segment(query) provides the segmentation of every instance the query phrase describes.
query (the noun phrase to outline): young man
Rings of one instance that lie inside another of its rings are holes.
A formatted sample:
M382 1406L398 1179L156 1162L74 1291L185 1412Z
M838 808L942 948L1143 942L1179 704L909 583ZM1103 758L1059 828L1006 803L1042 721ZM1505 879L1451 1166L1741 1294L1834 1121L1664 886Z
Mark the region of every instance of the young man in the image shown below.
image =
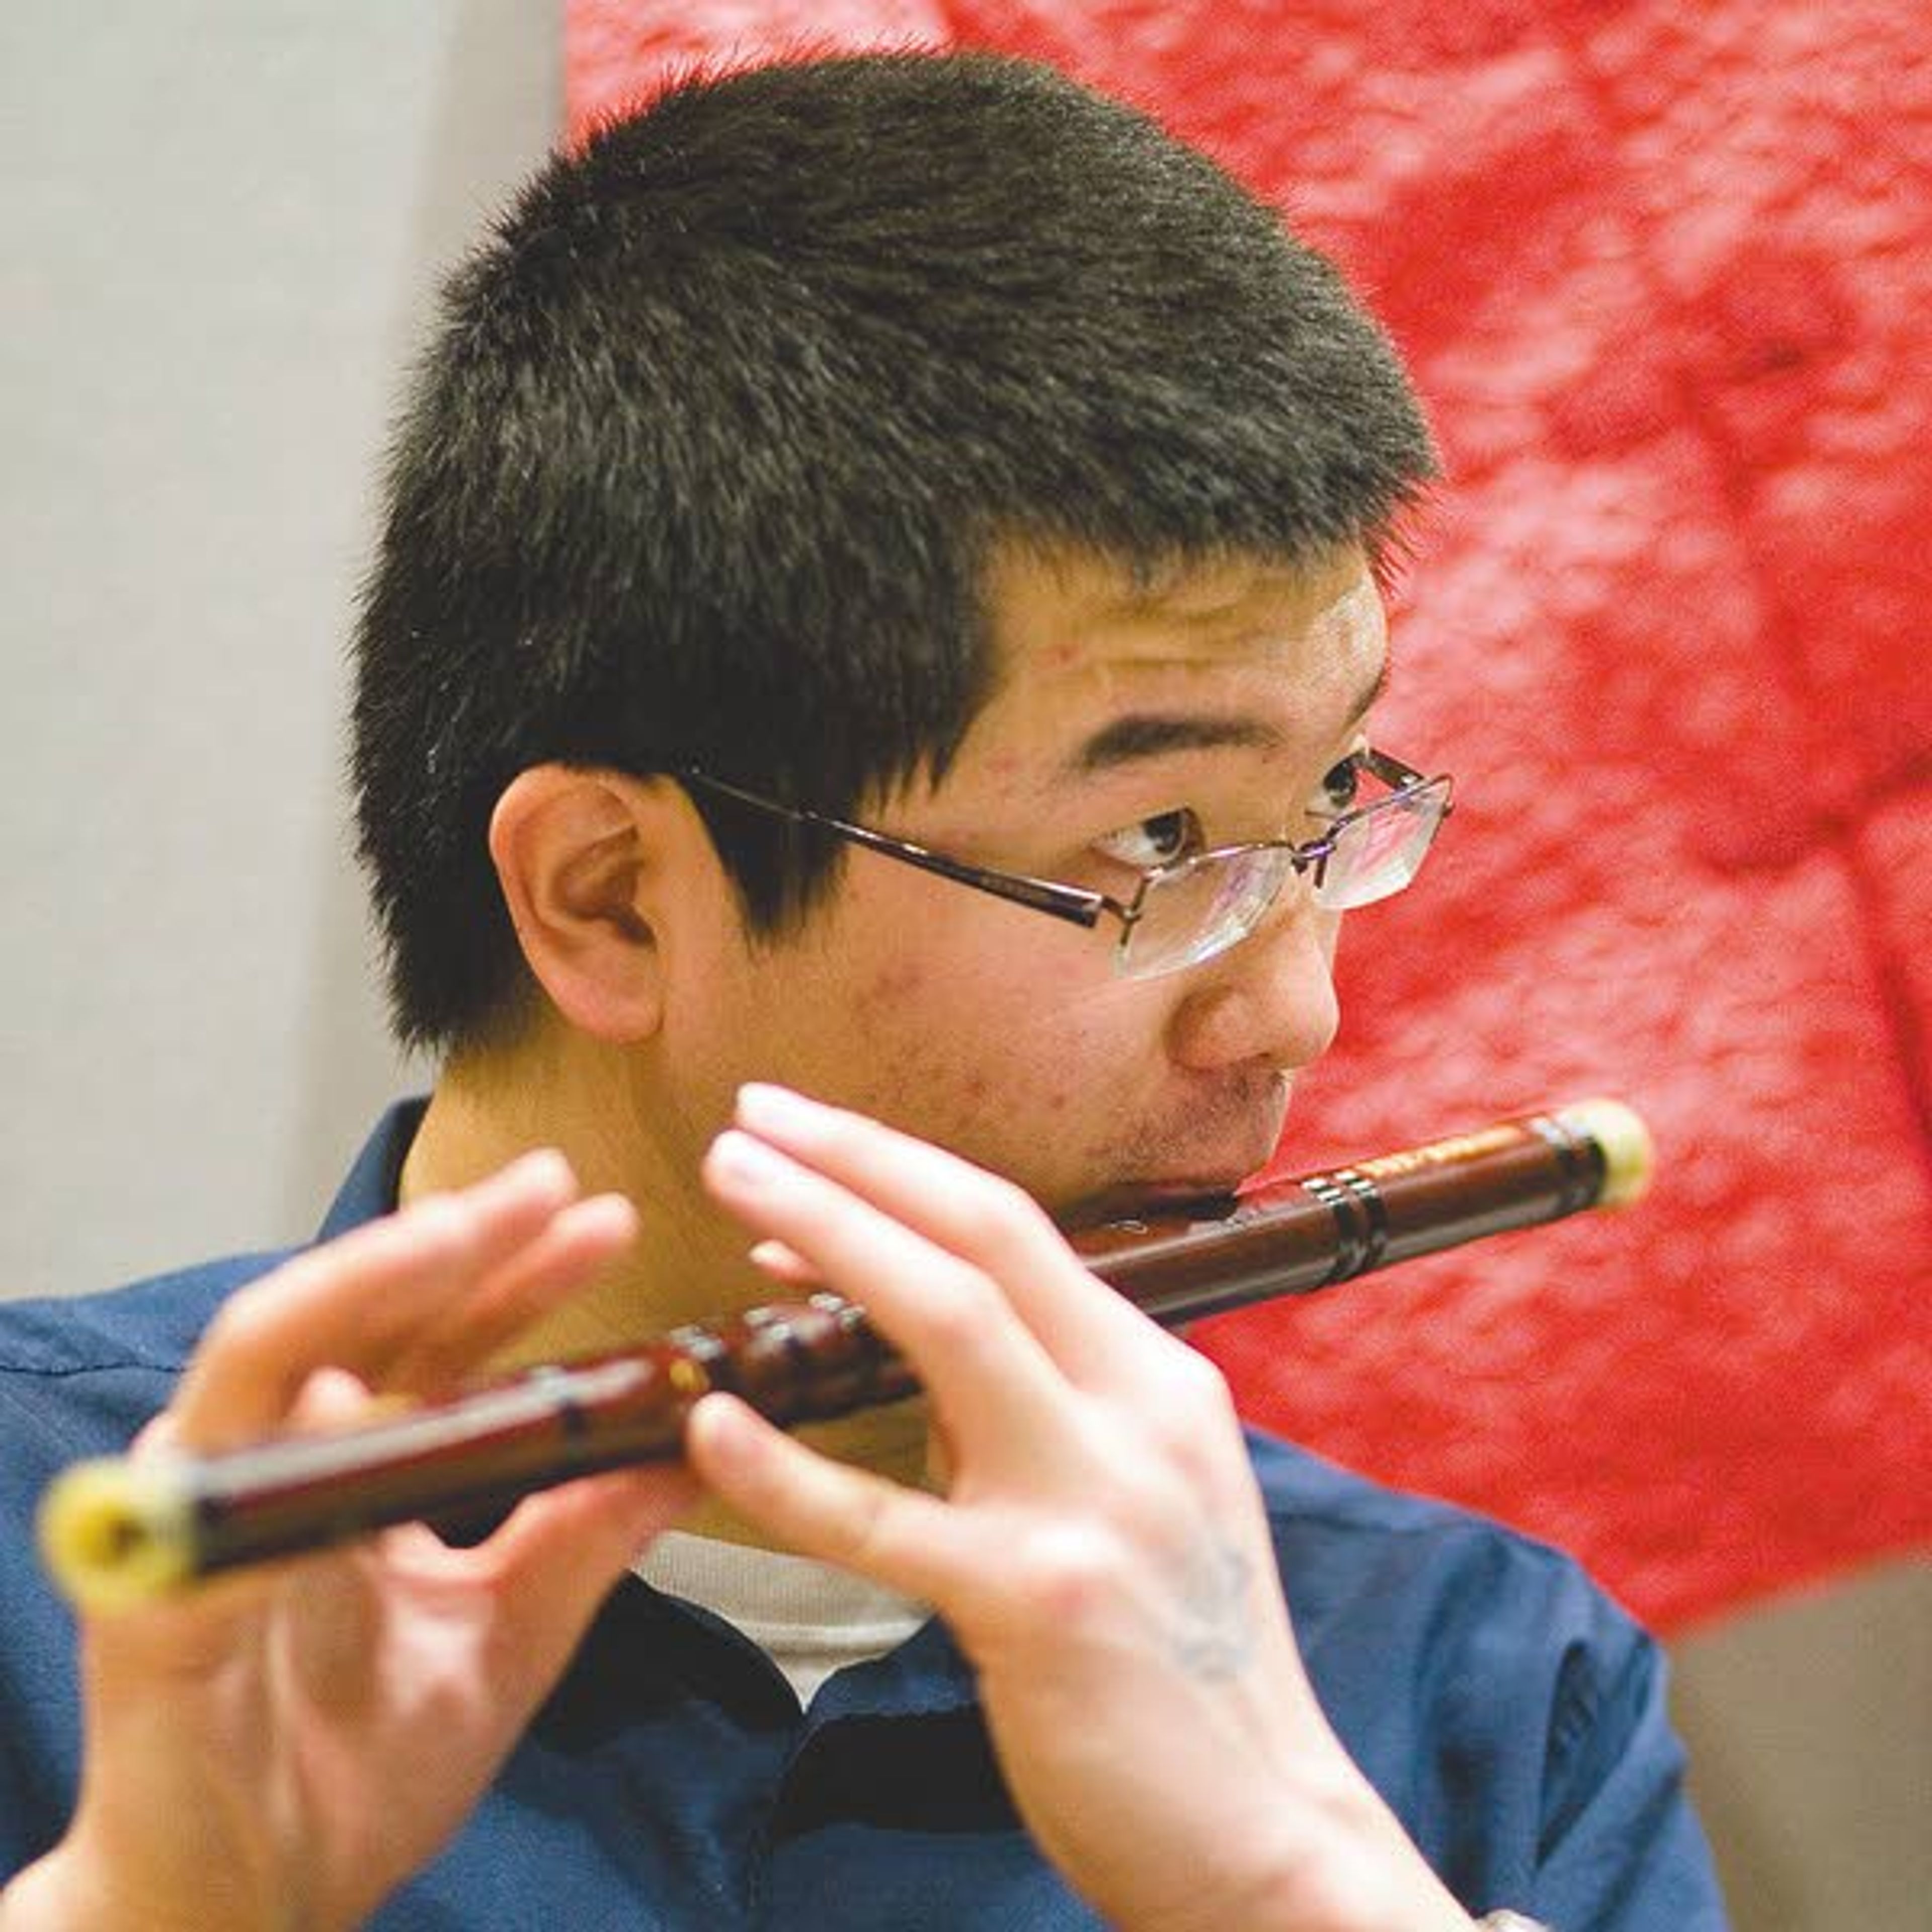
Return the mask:
M1085 1275L1056 1228L1228 1186L1273 1149L1295 1075L1329 1042L1339 916L1408 883L1439 823L1448 791L1373 741L1387 653L1376 571L1432 459L1397 362L1329 268L1203 158L1040 68L982 57L906 56L806 64L686 86L542 174L460 276L401 430L362 631L356 774L401 1033L443 1056L434 1096L384 1122L314 1250L284 1265L232 1262L90 1304L10 1310L0 1338L8 1504L22 1516L53 1467L148 1426L144 1454L352 1419L378 1396L436 1391L484 1364L578 1353L823 1280L865 1301L919 1367L928 1396L791 1441L718 1396L695 1412L685 1471L602 1478L529 1502L472 1549L412 1529L83 1628L80 1664L40 1580L16 1562L0 1598L0 1848L22 1874L0 1900L0 1926L458 1924L1435 1928L1510 1907L1576 1929L1720 1922L1648 1644L1550 1552L1243 1436L1213 1371Z

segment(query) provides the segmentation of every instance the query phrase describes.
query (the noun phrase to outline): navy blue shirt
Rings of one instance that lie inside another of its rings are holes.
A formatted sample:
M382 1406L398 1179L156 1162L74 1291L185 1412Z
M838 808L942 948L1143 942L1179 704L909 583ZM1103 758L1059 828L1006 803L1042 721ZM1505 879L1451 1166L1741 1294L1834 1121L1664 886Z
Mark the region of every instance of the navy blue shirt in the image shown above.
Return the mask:
M626 1578L610 1596L568 1673L460 1833L370 1922L427 1932L459 1928L1062 1928L1100 1923L1042 1859L1018 1824L991 1754L969 1667L937 1620L884 1658L837 1672L803 1713L782 1676L754 1645L711 1615ZM1663 1709L1663 1666L1654 1645L1559 1554L1467 1513L1383 1490L1291 1448L1257 1436L1252 1450L1299 1640L1321 1702L1341 1738L1452 1890L1474 1912L1507 1904L1570 1932L1706 1932L1724 1923L1701 1834L1681 1791L1681 1754ZM279 1257L234 1258L93 1298L0 1304L0 1878L37 1857L61 1834L75 1802L80 1748L72 1622L32 1558L32 1514L44 1482L72 1458L117 1451L159 1407L221 1299ZM322 1232L326 1237L387 1210L419 1108L389 1115L353 1169Z

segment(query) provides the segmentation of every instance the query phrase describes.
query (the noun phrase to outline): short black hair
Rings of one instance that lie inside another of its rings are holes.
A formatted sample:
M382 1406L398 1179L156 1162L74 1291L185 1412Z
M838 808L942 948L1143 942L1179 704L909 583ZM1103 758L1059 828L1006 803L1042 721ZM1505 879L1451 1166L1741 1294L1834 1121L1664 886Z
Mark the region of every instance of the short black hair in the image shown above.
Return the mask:
M490 812L517 772L546 760L652 774L687 765L836 814L916 775L940 776L993 682L980 586L994 544L1077 548L1149 568L1241 554L1301 562L1354 543L1381 556L1397 518L1435 472L1430 435L1396 354L1330 265L1217 166L1134 110L1036 63L982 52L892 52L692 76L542 168L444 291L441 325L417 374L390 452L382 526L359 616L352 760L362 851L387 946L396 1029L407 1042L452 1048L486 1039L521 1010L530 986L486 848ZM780 928L822 891L836 848L790 839L698 797L754 932Z

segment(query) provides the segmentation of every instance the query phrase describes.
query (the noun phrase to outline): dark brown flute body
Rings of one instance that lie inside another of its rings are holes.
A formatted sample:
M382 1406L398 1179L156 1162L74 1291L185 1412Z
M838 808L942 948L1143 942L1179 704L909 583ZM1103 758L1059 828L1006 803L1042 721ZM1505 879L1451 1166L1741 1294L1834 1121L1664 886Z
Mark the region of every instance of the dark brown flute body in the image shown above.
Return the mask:
M450 1400L333 1436L283 1438L210 1457L172 1456L80 1465L56 1481L42 1509L43 1549L57 1580L83 1604L124 1601L237 1565L332 1544L404 1520L487 1521L530 1492L598 1470L676 1456L689 1408L712 1389L730 1390L782 1426L831 1418L914 1393L915 1377L855 1305L828 1292L674 1330L618 1354L525 1370ZM1086 1265L1159 1322L1172 1325L1280 1296L1304 1293L1419 1256L1631 1198L1647 1178L1648 1150L1641 1122L1617 1102L1596 1101L1520 1118L1402 1152L1272 1184L1211 1218L1118 1222L1073 1238Z

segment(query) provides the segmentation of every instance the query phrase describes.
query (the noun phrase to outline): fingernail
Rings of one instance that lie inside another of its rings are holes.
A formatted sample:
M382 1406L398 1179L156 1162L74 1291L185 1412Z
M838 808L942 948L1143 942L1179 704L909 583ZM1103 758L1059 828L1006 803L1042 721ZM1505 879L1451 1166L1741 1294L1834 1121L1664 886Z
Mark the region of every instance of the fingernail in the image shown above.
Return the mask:
M775 1238L758 1241L747 1252L752 1264L777 1280L790 1286L802 1286L822 1280L818 1270L788 1244Z
M723 1176L763 1183L782 1177L789 1167L783 1156L750 1135L734 1129L725 1129L712 1143L709 1156L714 1172Z
M615 1232L621 1231L628 1238L638 1232L640 1218L634 1203L626 1196L608 1192L581 1200L571 1210L575 1225L592 1226Z
M704 1396L694 1408L686 1422L686 1445L698 1449L710 1469L721 1473L742 1468L754 1462L761 1444L752 1414L740 1400L725 1393L714 1393Z
M790 1089L771 1083L750 1082L740 1087L737 1097L736 1118L746 1126L780 1135L805 1130L823 1116L826 1110L819 1104Z
M553 1190L574 1186L574 1174L566 1157L556 1148L544 1148L531 1150L516 1158L504 1172L506 1178L512 1178L520 1184L542 1184L547 1190Z

